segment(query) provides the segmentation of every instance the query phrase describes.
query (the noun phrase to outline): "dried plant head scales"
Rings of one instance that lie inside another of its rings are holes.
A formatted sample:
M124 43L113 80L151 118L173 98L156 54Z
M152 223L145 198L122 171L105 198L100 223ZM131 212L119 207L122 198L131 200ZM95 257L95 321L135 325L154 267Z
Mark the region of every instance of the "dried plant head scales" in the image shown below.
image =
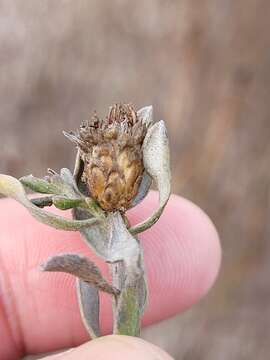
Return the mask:
M138 116L132 105L128 104L115 104L110 109L108 115L105 119L99 119L96 114L89 120L84 122L81 126L77 134L73 136L73 140L79 147L81 157L84 163L84 168L83 181L87 183L89 191L93 199L95 199L104 210L111 211L117 210L124 211L129 208L138 191L139 186L141 182L144 169L142 151L142 144L147 131L147 125Z

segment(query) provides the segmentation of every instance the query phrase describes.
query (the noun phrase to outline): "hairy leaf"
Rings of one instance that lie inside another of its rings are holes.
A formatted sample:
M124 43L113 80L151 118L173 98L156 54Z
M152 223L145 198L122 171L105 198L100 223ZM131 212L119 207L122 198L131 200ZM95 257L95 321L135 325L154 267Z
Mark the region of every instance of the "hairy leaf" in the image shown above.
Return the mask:
M10 176L6 175L0 174L0 193L8 197L10 197L16 200L26 207L32 215L34 217L39 221L43 223L51 226L57 229L61 229L65 230L76 231L81 229L85 227L88 227L97 223L101 220L94 218L83 220L71 220L41 209L33 204L27 197L24 189L21 183L16 179Z
M32 175L28 175L21 178L20 179L21 183L26 187L30 189L35 192L47 194L57 194L59 193L59 189L56 185L51 183L44 179L37 178Z
M168 137L164 121L162 120L149 128L143 143L143 159L145 168L148 174L152 177L158 188L159 192L159 208L151 217L139 224L129 229L132 234L136 234L145 230L152 226L160 217L169 198L171 189L171 175L170 170L169 147Z
M60 254L55 256L50 257L46 262L41 265L41 269L44 271L48 271L63 272L69 273L92 285L96 287L100 290L108 293L114 295L119 294L119 290L109 284L103 277L100 271L96 265L92 261L86 257L78 254Z
M100 331L99 314L100 303L99 302L99 294L98 289L94 286L79 279L77 279L77 294L80 310L81 316L85 327L92 339L99 337L101 335Z

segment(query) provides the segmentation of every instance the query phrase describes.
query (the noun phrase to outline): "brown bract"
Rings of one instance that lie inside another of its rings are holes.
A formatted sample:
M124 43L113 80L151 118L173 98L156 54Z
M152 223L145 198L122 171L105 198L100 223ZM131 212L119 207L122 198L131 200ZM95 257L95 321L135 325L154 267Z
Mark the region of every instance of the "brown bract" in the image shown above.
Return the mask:
M138 118L136 113L132 106L128 104L116 104L110 108L108 116L103 120L99 119L96 115L90 120L82 124L77 135L73 137L80 150L80 154L84 164L84 170L83 179L87 184L91 195L99 204L104 210L111 211L117 210L124 211L130 207L132 200L136 195L141 181L144 168L142 156L142 144L147 131L147 126Z

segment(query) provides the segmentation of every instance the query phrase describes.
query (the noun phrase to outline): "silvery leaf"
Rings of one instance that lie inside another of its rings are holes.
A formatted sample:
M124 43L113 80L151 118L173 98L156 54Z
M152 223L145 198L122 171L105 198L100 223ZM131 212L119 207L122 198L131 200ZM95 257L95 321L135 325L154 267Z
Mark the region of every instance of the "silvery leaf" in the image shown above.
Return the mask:
M100 271L96 265L92 261L86 257L78 254L71 254L59 254L55 256L50 257L46 262L41 265L41 271L65 272L73 275L79 278L85 282L95 286L101 291L114 295L119 294L119 290L110 285L103 277Z
M100 223L84 229L81 229L80 233L88 246L98 255L102 257L106 261L108 254L107 244L109 240L108 228L104 222L100 222ZM89 213L85 210L81 208L75 208L73 211L73 218L79 221L83 221L89 218Z
M0 192L5 196L10 197L16 200L26 207L32 215L34 217L39 221L43 223L51 226L57 229L61 229L65 230L76 231L81 229L85 227L88 227L99 222L99 220L95 218L90 219L81 221L77 220L71 220L41 209L33 204L27 197L24 189L21 183L16 179L10 176L6 175L0 174Z
M123 219L119 211L114 213L109 213L107 218L109 234L108 251L108 257L107 262L114 262L123 260L127 263L130 261L136 261L135 259L139 256L140 250L139 244L137 241L130 233L127 229Z
M115 298L113 302L114 322L114 333L118 334L134 336L139 336L140 330L140 318L143 314L147 298L147 285L145 280L142 257L142 250L140 244L136 239L138 245L139 251L137 254L135 252L131 259L130 256L126 257L123 261L118 261L110 264L113 281L114 286L121 290L120 295Z
M139 285L138 286L139 290L138 291L139 303L139 307L141 316L143 315L148 302L147 285L146 277L144 276L143 276L137 281L139 281Z
M116 212L117 213L109 213L106 219L106 222L101 222L88 228L81 229L81 234L88 245L100 256L107 262L121 261L127 259L134 258L138 255L139 251L138 243L128 231L120 213ZM82 209L74 209L74 215L75 219L85 219L90 216Z
M131 208L135 206L143 200L148 193L150 189L152 183L152 179L146 171L144 171L141 183L139 187L137 195L135 197L132 202L131 207L130 205ZM137 115L139 119L144 124L148 127L152 125L153 121L153 108L151 104L150 106L146 106L137 111Z
M118 300L117 306L115 311L114 322L114 334L132 336L140 336L140 315L141 317L139 299L138 295L139 291L139 282L131 286L127 283L122 291Z
M33 176L34 175L23 176L25 177L20 178L21 183L26 187L30 189L35 192L47 194L52 194L66 196L74 198L75 197L79 197L79 195L76 191L76 182L73 183L71 178L69 176L69 169L61 169L61 175L60 175L50 170L50 175L45 177L45 179L41 179Z
M162 120L149 128L143 143L143 159L145 168L148 173L153 179L157 186L159 191L159 208L153 215L143 222L129 229L132 234L136 234L145 230L152 226L160 217L169 198L171 189L171 175L170 170L169 147L168 137L164 121Z
M139 120L140 120L147 126L151 125L151 124L153 121L153 107L151 104L150 106L146 106L137 111L137 116Z
M138 265L142 270L141 275L138 279L138 300L140 312L141 315L143 315L145 309L148 301L148 293L147 289L148 289L146 278L144 271L144 265L143 254L143 250L141 249L140 255L138 259Z
M58 174L54 171L50 169L48 169L49 174L50 175L45 177L49 183L53 185L57 188L57 193L56 191L55 195L60 195L70 197L72 198L81 197L81 195L78 191L76 184L76 183L73 178L72 174L69 169L65 168L60 169L60 174Z
M80 193L77 187L77 185L73 176L73 175L70 170L66 168L62 168L60 171L60 176L66 184L68 184L70 187L71 188L80 195Z
M77 284L77 294L80 310L81 315L84 325L92 339L96 338L100 336L99 311L99 294L97 288L77 278L76 286Z
M113 304L114 316L114 333L118 334L134 336L139 336L140 330L140 319L144 311L147 300L147 286L144 273L142 257L142 249L140 248L140 254L136 257L129 259L128 258L124 261L111 264L111 269L113 277L113 284L121 289L121 293L115 300Z

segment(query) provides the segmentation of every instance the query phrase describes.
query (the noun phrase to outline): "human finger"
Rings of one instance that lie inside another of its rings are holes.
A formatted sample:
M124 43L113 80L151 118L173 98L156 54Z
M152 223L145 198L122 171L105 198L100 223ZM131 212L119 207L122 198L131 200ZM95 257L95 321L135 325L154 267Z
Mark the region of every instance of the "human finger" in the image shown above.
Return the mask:
M32 219L25 209L10 200L2 200L0 206L1 210L0 239L0 261L1 267L0 280L1 292L0 329L1 337L0 358L15 359L25 353L38 353L80 344L88 338L80 318L74 287L74 278L68 274L58 273L40 273L37 266L52 255L65 252L75 252L87 255L102 269L106 272L106 266L85 244L78 233L59 231L53 229ZM149 304L142 323L147 325L171 316L186 309L197 301L206 293L213 283L218 271L220 260L220 247L216 230L207 216L196 206L183 198L172 196L159 222L140 236L143 245L149 289ZM156 193L152 192L143 203L132 210L129 215L132 223L140 221L148 216L154 209L158 199ZM101 324L104 334L110 333L112 319L110 297L102 293L101 300Z

